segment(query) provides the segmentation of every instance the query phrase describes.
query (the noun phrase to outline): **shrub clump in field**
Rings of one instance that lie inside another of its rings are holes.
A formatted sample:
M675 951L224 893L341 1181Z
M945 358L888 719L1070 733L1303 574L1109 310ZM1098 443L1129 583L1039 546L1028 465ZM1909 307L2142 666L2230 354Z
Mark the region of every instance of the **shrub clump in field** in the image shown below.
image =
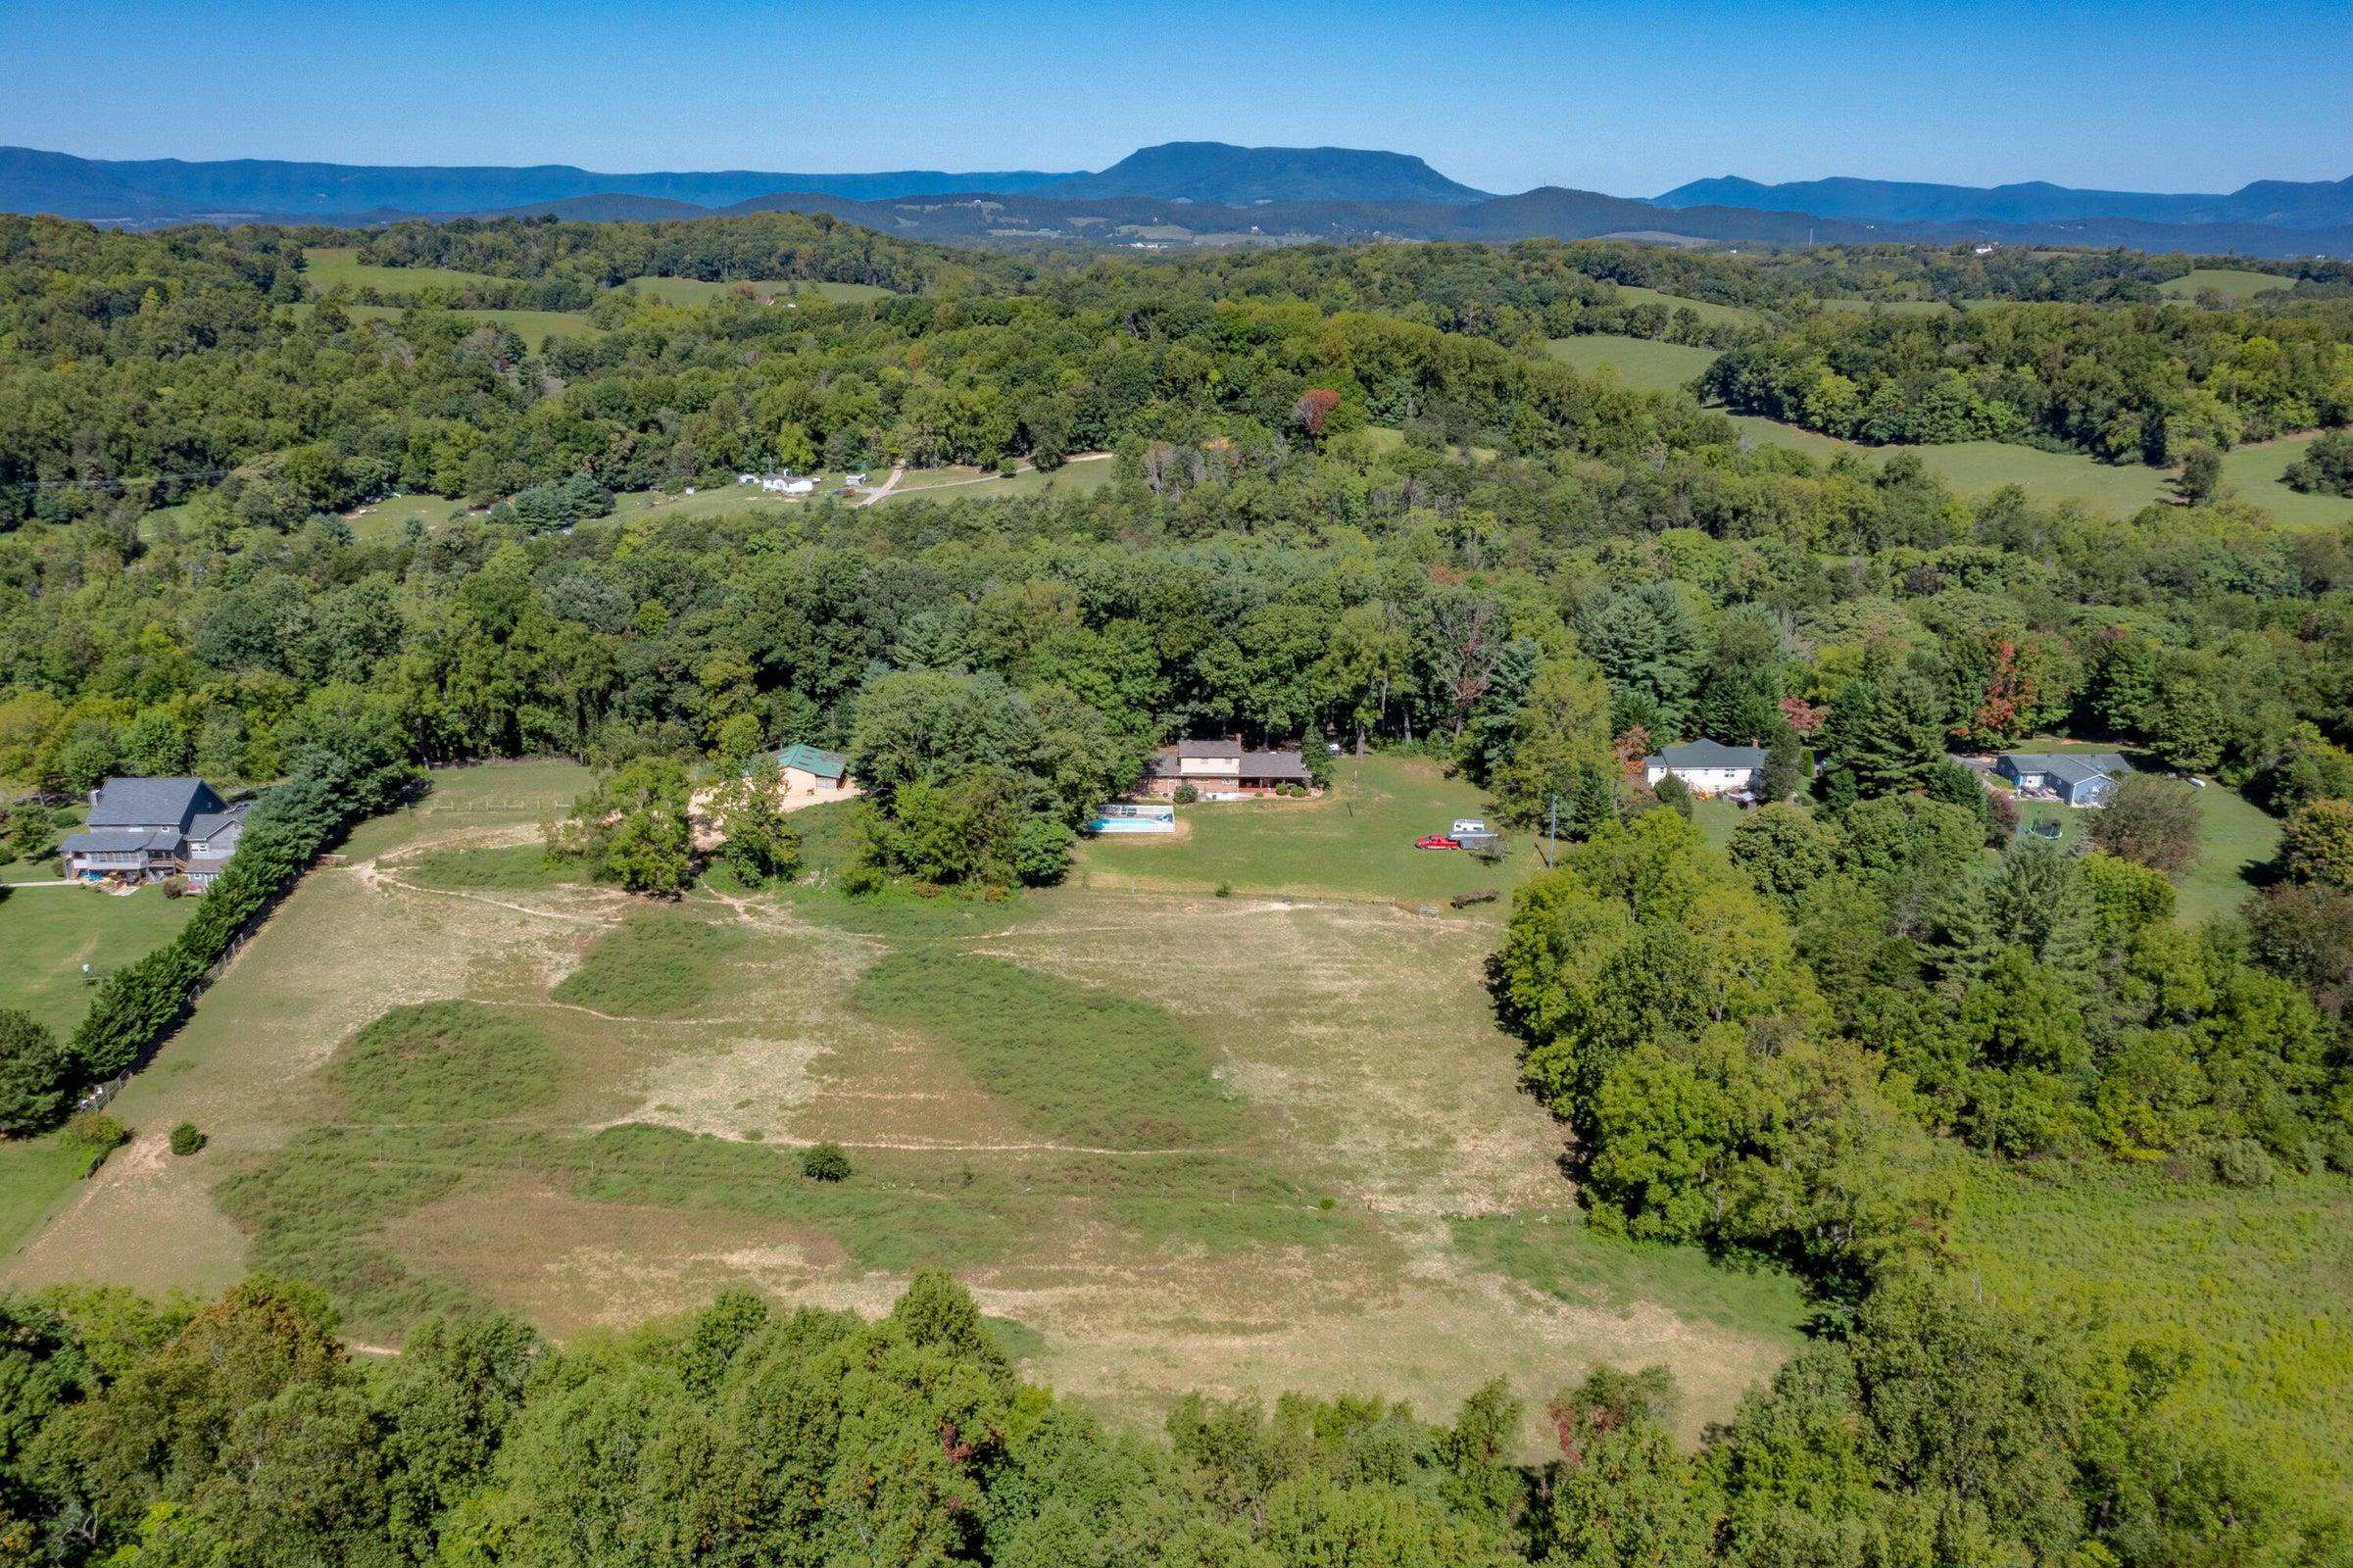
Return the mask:
M116 1119L97 1110L80 1111L69 1119L64 1130L67 1138L85 1147L93 1156L93 1164L129 1141L132 1135L130 1129Z
M2320 436L2307 449L2304 456L2288 465L2281 479L2289 488L2306 493L2353 497L2353 431L2336 431Z
M815 1145L805 1152L802 1161L803 1174L809 1179L820 1182L837 1183L846 1180L852 1173L852 1164L841 1145L829 1141Z
M172 1127L169 1137L170 1151L176 1156L187 1156L195 1154L205 1146L207 1138L193 1122L183 1121Z
M613 1015L638 1018L690 1016L718 994L722 975L745 942L739 930L674 910L640 913L599 939L582 963L551 992L556 1001Z

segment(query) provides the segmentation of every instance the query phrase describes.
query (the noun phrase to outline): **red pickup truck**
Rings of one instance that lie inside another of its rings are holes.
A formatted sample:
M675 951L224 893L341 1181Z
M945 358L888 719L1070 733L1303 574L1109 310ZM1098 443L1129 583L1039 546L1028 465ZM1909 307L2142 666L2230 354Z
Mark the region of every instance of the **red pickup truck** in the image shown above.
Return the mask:
M1463 847L1458 840L1445 834L1432 834L1418 838L1415 845L1416 849L1433 850L1459 850Z

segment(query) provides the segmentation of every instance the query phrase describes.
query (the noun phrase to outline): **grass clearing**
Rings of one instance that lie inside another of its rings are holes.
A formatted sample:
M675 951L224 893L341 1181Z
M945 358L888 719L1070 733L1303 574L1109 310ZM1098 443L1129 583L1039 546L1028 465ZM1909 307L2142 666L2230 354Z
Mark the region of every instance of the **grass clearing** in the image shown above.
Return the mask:
M740 955L745 944L741 933L685 911L664 909L636 913L596 941L579 966L553 989L552 999L564 1004L623 1017L682 1017L697 1011L720 993L727 965Z
M1550 356L1586 373L1613 372L1624 385L1639 391L1672 391L1686 386L1708 368L1718 357L1716 351L1668 342L1609 334L1587 334L1549 340L1545 349Z
M1631 305L1656 304L1672 312L1689 309L1696 313L1703 322L1748 324L1762 319L1762 314L1752 309L1701 301L1674 295L1644 286L1618 284L1616 290L1620 302Z
M303 273L316 295L339 287L373 288L389 292L412 293L431 288L460 290L482 285L505 286L514 280L475 272L429 267L390 267L362 262L358 246L306 247Z
M716 281L674 277L641 276L627 281L620 286L667 305L691 308L704 306L738 293L747 293L764 303L794 296L810 296L837 303L892 298L892 291L876 285L816 280L764 279Z
M44 1222L60 1202L87 1173L91 1155L87 1147L55 1132L28 1139L0 1139L0 1256L14 1250L24 1239Z
M2211 289L2232 303L2243 303L2264 294L2293 289L2295 279L2240 269L2200 268L2157 285L2157 293L2170 300L2193 303L2199 295Z
M122 965L146 955L176 935L202 901L193 898L168 899L157 885L116 897L89 887L19 887L0 903L0 1007L25 1010L63 1037L72 1031L87 1010L98 981Z
M2055 505L2071 501L2123 517L2174 498L2173 471L2139 465L2108 465L2079 453L2063 453L1989 441L1881 448L1862 446L1756 416L1730 416L1748 446L1775 445L1824 461L1843 450L1881 460L1898 450L1916 452L1927 466L1964 495L1981 498L2013 483L2038 504ZM2239 447L2223 456L2223 476L2229 490L2287 524L2353 524L2353 499L2301 494L2280 483L2280 474L2320 433L2316 431Z
M2235 1190L2202 1179L2178 1183L2157 1170L2112 1163L2009 1167L1974 1160L1953 1235L1964 1268L1991 1298L2124 1343L2149 1338L2186 1355L2190 1372L2171 1401L2189 1422L2234 1430L2280 1465L2283 1486L2353 1501L2353 1181L2341 1176L2290 1177L2260 1191Z
M1053 470L1026 468L1012 475L992 474L965 466L907 470L890 494L875 504L890 505L916 498L942 501L980 498L997 499L1025 496L1073 496L1094 493L1115 477L1116 463L1103 459L1072 462Z

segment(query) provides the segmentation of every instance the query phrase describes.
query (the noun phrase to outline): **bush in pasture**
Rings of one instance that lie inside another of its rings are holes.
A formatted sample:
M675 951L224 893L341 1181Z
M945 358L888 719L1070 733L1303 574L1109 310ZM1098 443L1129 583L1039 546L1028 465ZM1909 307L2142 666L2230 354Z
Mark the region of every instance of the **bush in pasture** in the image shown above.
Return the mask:
M193 1122L183 1121L172 1127L169 1137L169 1146L172 1154L183 1157L195 1154L205 1146L207 1138Z
M801 837L777 804L774 784L767 779L737 778L717 793L711 813L725 838L717 850L717 858L750 887L790 880L799 874L802 861Z
M849 1156L839 1144L825 1141L805 1151L802 1160L802 1170L805 1177L818 1182L837 1183L845 1180L852 1174L853 1168Z
M66 1137L87 1148L96 1155L101 1157L128 1142L132 1135L130 1129L111 1116L96 1110L75 1112L67 1122L64 1131Z
M2282 480L2290 488L2301 492L2353 498L2353 430L2338 430L2319 436L2307 449L2304 456L2289 464L2282 474Z
M0 1135L19 1136L51 1127L64 1109L71 1058L51 1030L24 1011L0 1008Z
M581 864L593 878L634 892L675 897L693 878L694 865L689 809L690 787L684 765L672 757L643 757L627 762L576 799L566 819L552 831L550 851Z

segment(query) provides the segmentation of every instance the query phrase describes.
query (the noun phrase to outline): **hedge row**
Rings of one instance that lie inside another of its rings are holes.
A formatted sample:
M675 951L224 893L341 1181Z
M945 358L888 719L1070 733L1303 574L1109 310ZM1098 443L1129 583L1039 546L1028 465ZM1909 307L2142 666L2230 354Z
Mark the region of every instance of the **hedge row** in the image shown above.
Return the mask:
M174 940L112 973L71 1040L75 1065L92 1080L103 1080L139 1065L183 1015L211 972L315 858L362 815L388 804L413 783L415 770L374 758L352 758L321 750L299 760L294 776L265 794L249 814L237 851Z

